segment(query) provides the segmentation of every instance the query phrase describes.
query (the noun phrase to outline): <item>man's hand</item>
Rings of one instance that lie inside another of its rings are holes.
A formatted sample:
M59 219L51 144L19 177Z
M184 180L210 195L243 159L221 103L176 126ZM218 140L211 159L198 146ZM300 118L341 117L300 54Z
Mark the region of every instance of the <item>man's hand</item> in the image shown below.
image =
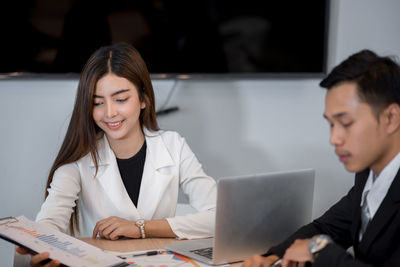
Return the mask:
M312 262L313 258L308 248L308 244L310 239L297 239L286 251L282 261L282 267L304 267L307 261L308 262Z
M141 234L139 229L133 221L126 220L115 216L111 216L96 223L96 225L93 231L93 238L97 238L98 233L100 237L113 240L117 240L120 237L140 238Z
M41 263L43 262L48 259L49 259L50 254L47 252L43 252L35 255L32 255L30 263L32 267L42 267L40 266L47 267L52 267L61 266L61 264L59 261L55 260L53 260L45 264ZM16 252L23 255L30 254L32 254L31 253L24 249L20 247L16 247Z
M242 266L243 267L268 267L275 262L275 261L279 259L279 257L275 255L271 255L267 257L265 257L258 255L253 255L252 257L245 260Z

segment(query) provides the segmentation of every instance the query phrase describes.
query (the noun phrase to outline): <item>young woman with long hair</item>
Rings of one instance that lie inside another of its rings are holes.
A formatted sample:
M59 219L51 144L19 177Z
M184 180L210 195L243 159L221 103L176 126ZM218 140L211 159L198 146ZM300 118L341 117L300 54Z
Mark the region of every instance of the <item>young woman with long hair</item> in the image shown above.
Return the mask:
M100 48L90 57L81 74L71 120L63 143L48 176L46 198L36 219L39 223L76 236L92 236L115 240L121 237L137 238L154 237L176 237L189 239L209 237L213 235L215 214L216 186L215 180L206 175L197 159L183 138L177 132L160 130L156 119L154 94L148 70L145 63L137 51L131 46L123 43ZM190 203L198 212L193 214L175 217L179 188L188 195ZM33 266L48 255L43 253L32 257Z

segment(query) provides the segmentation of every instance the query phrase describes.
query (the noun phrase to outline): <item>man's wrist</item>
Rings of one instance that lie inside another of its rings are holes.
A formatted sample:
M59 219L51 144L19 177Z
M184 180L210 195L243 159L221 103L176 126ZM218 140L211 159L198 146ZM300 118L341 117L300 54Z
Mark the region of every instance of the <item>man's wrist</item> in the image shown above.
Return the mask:
M321 251L323 249L329 244L333 243L333 240L327 235L316 235L311 238L308 243L308 248L312 258L312 262L314 261Z

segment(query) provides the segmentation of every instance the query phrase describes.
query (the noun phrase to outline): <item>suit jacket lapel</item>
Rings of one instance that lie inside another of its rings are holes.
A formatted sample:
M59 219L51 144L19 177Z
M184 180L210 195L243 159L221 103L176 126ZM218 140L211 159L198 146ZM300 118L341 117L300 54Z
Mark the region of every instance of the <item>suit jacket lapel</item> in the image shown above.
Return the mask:
M121 178L115 156L108 143L106 136L104 135L103 139L99 141L99 160L98 158L99 171L94 179L98 179L109 199L113 203L119 214L123 214L123 217L127 219L136 220L139 218L151 219L152 218L165 191L173 178L173 174L166 174L162 173L162 168L176 165L175 164L166 147L160 135L145 131L147 146L146 157L137 207L135 207L128 194ZM95 166L92 160L90 166L95 174Z
M400 170L394 179L390 188L386 196L383 200L373 219L371 221L367 228L359 245L359 249L364 252L367 253L370 247L381 232L385 230L386 226L391 222L394 215L396 215L399 209L400 199Z
M157 207L170 183L174 176L170 172L166 173L162 173L162 168L164 168L176 165L175 164L160 135L156 135L145 132L146 136L147 147L146 158L138 202L138 210L143 219L152 219L156 211Z
M369 173L369 169L368 169L356 174L355 185L355 197L353 205L354 205L353 209L354 211L353 215L352 232L352 237L354 241L355 246L359 245L358 244L359 236L359 232L361 224L361 208L360 206L362 193L368 177Z
M98 163L99 167L99 171L94 179L98 179L99 182L103 188L109 200L115 207L118 212L114 214L117 216L121 216L124 218L132 220L136 220L140 217L138 212L135 206L130 198L122 181L116 160L116 158L108 143L106 136L104 135L102 141L99 141L99 150L98 148L99 156ZM91 165L94 173L95 167L93 161Z

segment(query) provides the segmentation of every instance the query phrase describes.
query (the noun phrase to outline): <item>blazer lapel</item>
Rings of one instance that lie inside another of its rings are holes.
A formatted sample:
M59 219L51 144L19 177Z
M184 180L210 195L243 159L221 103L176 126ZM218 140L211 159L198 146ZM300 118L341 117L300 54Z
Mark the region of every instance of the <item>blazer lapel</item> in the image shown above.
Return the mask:
M157 207L170 183L174 176L171 172L165 173L161 172L163 168L176 165L175 164L160 135L157 135L145 132L146 136L147 148L145 166L144 165L143 175L138 202L138 210L143 219L152 219Z
M94 179L98 179L98 180L102 187L110 202L115 206L116 210L115 216L119 216L125 218L125 219L136 220L140 217L138 212L132 201L129 196L122 181L115 156L108 143L106 136L104 135L102 142L100 143L98 153L99 151L99 171ZM94 162L91 166L95 172Z
M387 225L392 222L392 218L396 215L399 210L400 198L400 170L394 179L390 188L386 196L383 200L373 219L371 221L367 228L359 245L359 249L367 253L370 247L381 232L384 231Z

